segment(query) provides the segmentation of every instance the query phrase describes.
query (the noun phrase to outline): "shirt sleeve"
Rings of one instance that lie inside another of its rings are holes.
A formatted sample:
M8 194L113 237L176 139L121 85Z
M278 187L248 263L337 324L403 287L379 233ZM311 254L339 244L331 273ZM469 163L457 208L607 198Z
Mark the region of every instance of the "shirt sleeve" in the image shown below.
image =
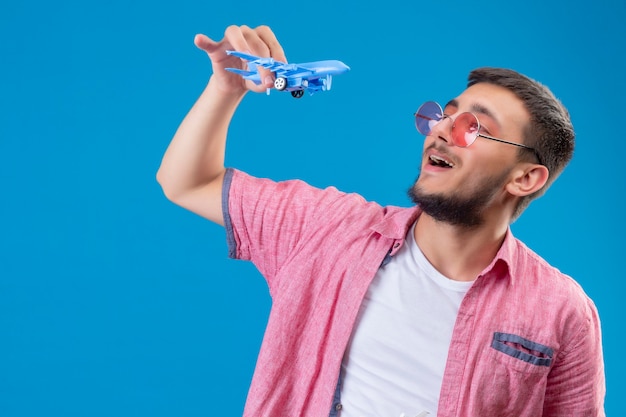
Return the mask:
M273 279L283 264L297 251L302 250L311 234L320 233L328 226L328 217L340 216L345 212L365 203L363 198L355 194L346 194L333 187L322 189L311 186L300 180L277 182L267 179L253 177L241 171L229 168L224 180L222 206L230 258L252 261L267 281L272 291Z

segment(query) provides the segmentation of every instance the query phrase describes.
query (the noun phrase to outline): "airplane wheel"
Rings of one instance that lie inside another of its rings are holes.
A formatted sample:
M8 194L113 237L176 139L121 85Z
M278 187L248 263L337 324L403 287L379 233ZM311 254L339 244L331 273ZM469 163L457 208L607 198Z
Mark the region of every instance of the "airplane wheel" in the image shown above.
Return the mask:
M274 87L279 91L283 91L287 86L287 79L283 77L278 77L280 78L276 78L274 82Z
M304 94L304 90L293 90L295 91L291 91L291 95L295 98L301 98Z

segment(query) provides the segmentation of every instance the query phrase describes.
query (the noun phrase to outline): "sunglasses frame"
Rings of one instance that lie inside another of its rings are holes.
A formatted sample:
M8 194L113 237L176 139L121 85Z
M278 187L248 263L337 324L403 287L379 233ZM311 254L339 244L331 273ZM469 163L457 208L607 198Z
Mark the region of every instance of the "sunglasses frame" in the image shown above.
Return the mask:
M427 101L421 105L414 114L416 130L427 137L432 131L432 127L429 126L428 132L423 132L417 119L432 120L436 122L435 125L446 119L443 115L443 109L439 103L432 101ZM469 147L475 142L478 137L483 137L483 138L498 142L516 146L532 151L539 162L540 165L544 165L540 156L535 148L519 143L509 141L480 133L480 122L477 116L471 112L465 112L460 115L457 118L462 115L467 114L471 115L475 119L477 127L476 132L465 132L475 136L472 141L465 146L460 145L455 142L453 137L452 141L455 146L464 147ZM432 105L436 105L439 111L436 115L442 115L438 119L425 114L419 112L427 105ZM451 131L455 126L456 120L452 120Z

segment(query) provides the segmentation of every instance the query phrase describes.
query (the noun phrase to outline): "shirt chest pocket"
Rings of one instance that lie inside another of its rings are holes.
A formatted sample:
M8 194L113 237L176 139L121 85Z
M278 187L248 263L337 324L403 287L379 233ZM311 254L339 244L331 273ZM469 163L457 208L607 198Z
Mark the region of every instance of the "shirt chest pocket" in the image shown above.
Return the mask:
M495 332L483 352L477 372L469 388L473 404L471 412L462 415L483 416L509 416L524 417L541 415L548 377L553 365L556 350L550 347L513 332L508 333L500 332Z
M492 356L495 361L509 369L519 372L533 374L548 374L554 359L554 349L548 346L528 339L512 333L495 332L491 344L492 351L489 356Z

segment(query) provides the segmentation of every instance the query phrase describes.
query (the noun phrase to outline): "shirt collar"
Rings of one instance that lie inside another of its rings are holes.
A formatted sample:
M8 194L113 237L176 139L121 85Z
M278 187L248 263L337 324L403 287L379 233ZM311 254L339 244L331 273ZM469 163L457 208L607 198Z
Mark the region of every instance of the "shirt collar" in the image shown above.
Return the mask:
M513 235L509 226L506 232L505 237L502 244L491 263L482 271L481 276L495 274L496 277L501 277L508 276L513 285L517 276L517 272L523 269L524 258L517 256L518 250L518 241ZM411 208L387 207L384 219L370 228L385 237L397 240L402 243L411 226L417 219L423 210L416 206Z
M386 212L383 220L371 226L371 229L375 232L385 237L397 240L404 240L409 229L422 211L419 207L404 208L396 207L385 207Z
M519 271L523 269L524 258L517 256L518 248L518 241L513 235L509 226L506 232L505 237L502 244L491 263L484 269L480 275L482 276L493 273L497 277L509 276L508 277L513 285L514 284Z

